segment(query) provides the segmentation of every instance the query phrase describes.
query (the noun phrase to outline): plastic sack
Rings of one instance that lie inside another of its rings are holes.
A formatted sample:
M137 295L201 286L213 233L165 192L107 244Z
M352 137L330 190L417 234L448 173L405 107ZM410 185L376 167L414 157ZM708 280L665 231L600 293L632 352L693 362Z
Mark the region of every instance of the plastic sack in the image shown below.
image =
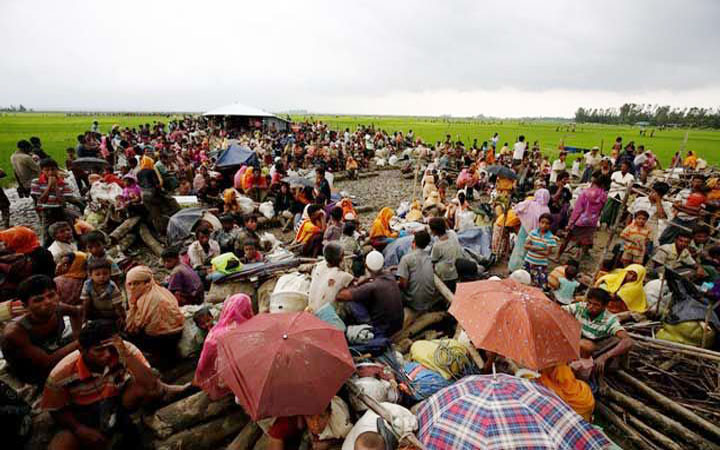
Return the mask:
M98 202L102 201L112 203L113 205L117 205L118 198L122 195L123 189L115 183L96 182L91 186L90 195L92 200Z
M663 290L662 301L660 305L660 311L666 311L669 305L672 297L670 289L667 283L663 283L661 279L656 279L648 282L643 288L646 295L649 310L655 310L659 295L661 283L663 286Z
M672 325L667 323L656 333L656 338L673 342L700 347L702 346L704 321L687 321ZM707 339L706 348L712 348L715 340L716 331L711 327L709 327Z
M337 313L335 309L331 303L326 303L315 312L316 317L334 326L340 330L344 332L346 331L346 326Z
M278 279L272 294L270 296L269 313L286 312L298 312L302 311L307 307L308 303L310 284L310 280L307 275L296 272L284 275Z
M258 210L265 218L270 219L274 217L275 215L274 207L272 201L267 201L265 202L260 204L258 208Z
M389 165L393 166L397 165L398 161L398 157L395 155L393 155L389 157L388 161Z
M445 363L445 358L439 358L442 352L437 350L442 346L454 354L463 355L467 356L467 349L455 339L441 339L432 341L422 340L414 342L410 349L410 355L411 359L438 373L447 380L460 376L464 368L457 360L453 361L449 360Z
M411 381L411 392L412 398L416 401L423 401L438 391L453 384L438 373L429 369L418 363L408 362L404 366L404 370L406 374Z
M253 213L255 209L255 204L252 199L241 195L237 195L236 200L240 208L243 215L247 215Z
M399 399L399 393L389 381L371 377L363 377L353 380L355 385L366 395L372 398L378 402L385 402L396 403ZM352 408L357 412L367 411L368 407L358 398L354 394L350 394L350 401Z

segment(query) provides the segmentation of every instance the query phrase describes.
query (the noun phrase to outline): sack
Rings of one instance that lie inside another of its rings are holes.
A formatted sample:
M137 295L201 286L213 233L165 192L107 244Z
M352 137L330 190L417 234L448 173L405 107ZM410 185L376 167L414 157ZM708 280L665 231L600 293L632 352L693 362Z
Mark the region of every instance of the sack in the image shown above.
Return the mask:
M411 382L411 387L410 391L413 399L416 401L423 401L440 390L452 384L438 373L427 368L420 364L412 362L407 362L404 366L404 371Z
M266 218L269 219L273 218L275 214L274 207L272 201L267 201L265 202L260 204L258 208L259 212Z
M688 321L673 325L665 323L655 336L659 339L689 345L700 347L702 346L703 332L704 321ZM707 335L707 344L706 348L712 348L714 343L716 332L710 325Z
M440 374L447 380L460 377L466 367L462 362L463 360L468 361L467 352L466 348L456 340L452 339L439 339L430 341L424 340L417 341L411 346L410 353L411 359Z
M285 312L298 312L302 311L307 307L308 303L310 284L310 279L306 274L302 274L298 272L288 274L284 275L278 279L274 290L270 297L270 313Z
M330 303L326 303L315 312L316 317L334 326L340 330L344 332L346 331L346 326L340 318L335 310L334 306Z

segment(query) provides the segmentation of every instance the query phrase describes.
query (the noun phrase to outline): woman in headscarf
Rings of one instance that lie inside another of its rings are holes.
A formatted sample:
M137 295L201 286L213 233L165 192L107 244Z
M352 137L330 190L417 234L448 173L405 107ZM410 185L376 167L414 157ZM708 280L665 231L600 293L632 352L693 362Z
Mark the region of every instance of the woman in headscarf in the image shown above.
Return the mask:
M391 242L398 237L398 233L392 231L390 227L390 221L394 214L393 210L388 207L382 208L372 225L369 233L370 243L373 247L379 251L381 251Z
M224 214L228 214L236 216L241 216L243 212L237 199L237 191L233 188L228 188L223 191L223 210Z
M56 266L52 254L45 248L41 246L37 234L31 229L24 226L16 226L0 232L0 243L3 244L5 252L26 255L32 262L32 274L42 274L54 278ZM3 249L0 249L1 254Z
M433 191L437 191L437 187L435 184L435 180L431 169L427 169L424 176L422 180L423 199L427 199Z
M491 246L492 252L498 259L507 253L509 249L509 235L511 231L516 231L520 226L520 221L515 212L510 208L506 218L504 213L499 213L493 227Z
M82 305L80 297L84 281L87 277L87 270L86 268L87 256L84 252L72 252L62 256L56 270L57 275L54 279L58 294L63 303L73 305ZM72 329L75 336L79 335L80 330L82 326L82 317L74 315L70 317Z
M176 345L181 336L184 324L184 317L175 296L165 288L160 286L155 282L152 270L146 266L136 266L127 273L126 280L126 289L129 307L126 319L126 330L133 341L142 349L156 356L172 358L176 353Z
M646 270L644 266L637 264L632 264L625 268L614 270L598 279L595 286L603 289L612 295L612 299L607 306L608 312L617 313L627 311L642 313L646 311L648 307L644 290L643 285L646 274Z
M301 251L301 256L310 257L316 257L322 250L322 241L325 228L325 215L321 206L316 204L309 204L305 209L294 240L295 244L302 244Z
M684 159L682 164L685 169L694 170L696 169L697 165L697 156L690 149L689 151L688 149L686 158Z
M193 384L204 390L212 400L217 400L231 392L225 384L219 374L218 341L219 337L250 319L253 315L251 298L244 294L236 294L225 300L218 322L210 331L204 343L193 380Z
M594 396L588 384L583 381L576 379L572 370L567 364L562 364L541 371L541 376L536 380L554 392L577 413L587 421L591 420L595 404Z
M521 225L514 248L508 263L508 270L511 272L522 268L527 250L525 250L525 242L530 232L538 227L538 221L540 216L550 211L548 205L550 199L550 195L548 189L540 189L535 192L534 196L516 205L513 209L520 221Z
M593 244L594 234L597 228L601 213L607 199L607 193L603 187L608 179L597 170L593 175L591 181L591 186L581 192L575 204L566 229L568 235L559 248L558 255L562 255L568 243L574 240L582 250L581 257L588 254Z

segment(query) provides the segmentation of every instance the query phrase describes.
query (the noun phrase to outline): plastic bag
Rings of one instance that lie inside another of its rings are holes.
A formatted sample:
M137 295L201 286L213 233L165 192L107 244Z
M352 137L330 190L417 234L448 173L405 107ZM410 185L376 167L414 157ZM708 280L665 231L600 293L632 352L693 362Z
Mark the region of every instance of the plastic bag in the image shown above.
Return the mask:
M272 201L267 201L265 202L260 204L258 208L259 211L265 218L270 219L274 217L275 215L274 207Z
M278 279L274 290L270 297L270 313L285 312L298 312L302 311L307 307L308 303L310 284L310 280L308 276L297 272L284 275Z
M656 333L656 338L673 342L700 347L702 346L704 321L687 321L672 325L667 323ZM707 339L706 348L713 348L716 332L710 325L707 334Z

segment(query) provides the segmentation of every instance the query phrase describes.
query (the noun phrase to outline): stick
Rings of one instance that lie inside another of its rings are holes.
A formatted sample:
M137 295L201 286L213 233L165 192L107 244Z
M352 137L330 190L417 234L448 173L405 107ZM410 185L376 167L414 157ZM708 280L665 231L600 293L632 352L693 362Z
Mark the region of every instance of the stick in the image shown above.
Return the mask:
M416 163L416 169L414 174L413 185L412 204L416 199L416 191L418 175L421 163L419 160Z
M628 333L633 339L643 341L649 344L654 344L657 348L702 357L713 360L720 361L720 352L718 352L706 349L679 343L652 338L635 333Z
M673 440L649 426L624 410L616 404L610 403L609 406L611 410L619 415L632 426L641 431L646 436L650 437L653 443L658 443L663 447L670 450L683 450L683 447L674 442ZM602 407L607 408L604 404Z
M685 441L693 445L693 448L712 450L720 450L718 446L705 439L687 428L680 423L663 415L641 402L608 386L605 389L606 395L612 400L631 412L641 416L651 421L664 430L683 439Z
M125 220L123 223L118 226L109 234L109 238L114 241L118 241L136 226L140 222L141 218L140 216L135 216Z
M258 439L262 436L263 432L257 424L256 422L249 422L232 441L228 446L226 450L243 450L253 448Z
M626 438L632 442L640 448L644 448L648 447L655 450L661 450L655 446L634 429L623 421L623 420L607 407L599 402L597 402L595 407L597 412L615 426L623 435Z
M718 301L714 302L709 302L706 313L705 318L703 331L703 335L701 343L702 348L707 348L709 345L708 339L709 341L709 322L712 315L713 311L718 304Z
M720 440L720 427L713 424L689 410L681 406L674 401L663 395L632 376L623 370L616 371L618 377L638 391L649 397L661 406L711 435L716 439Z
M366 394L351 381L347 381L345 384L348 388L350 392L354 395L368 407L390 425L390 430L400 439L407 438L410 443L421 450L425 450L427 448L418 439L415 435L409 434L406 436L399 436L393 426L392 415L379 403L374 399Z

